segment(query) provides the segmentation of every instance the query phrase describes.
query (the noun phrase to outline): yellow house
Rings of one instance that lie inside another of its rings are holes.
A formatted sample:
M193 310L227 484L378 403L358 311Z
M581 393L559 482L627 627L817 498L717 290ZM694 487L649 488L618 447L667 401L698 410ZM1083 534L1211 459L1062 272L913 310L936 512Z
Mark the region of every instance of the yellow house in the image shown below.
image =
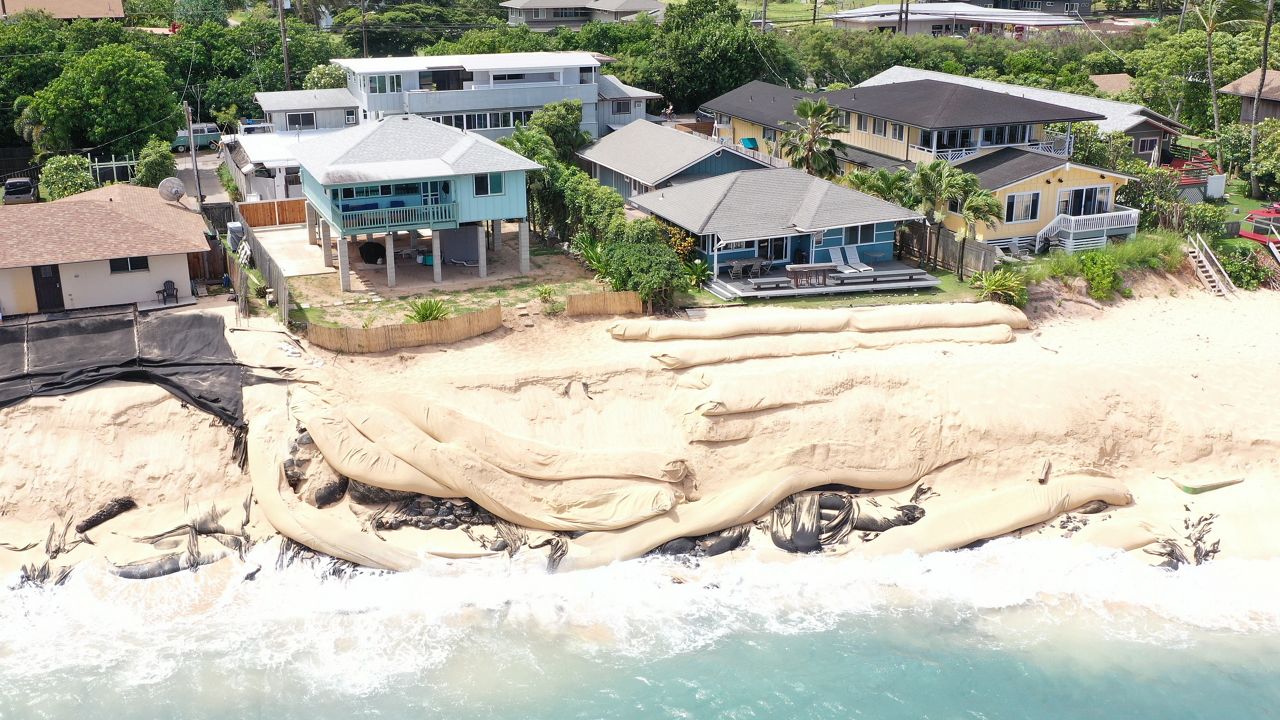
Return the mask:
M1002 210L1002 220L992 224L978 223L975 227L975 239L1006 248L1037 252L1053 248L1074 252L1102 247L1112 238L1129 236L1137 231L1139 211L1115 203L1117 191L1133 178L1116 172L1072 162L1050 154L1019 148L1005 148L963 160L957 167L978 177L982 187L995 194ZM958 233L965 232L965 224L953 204L944 221L947 228Z

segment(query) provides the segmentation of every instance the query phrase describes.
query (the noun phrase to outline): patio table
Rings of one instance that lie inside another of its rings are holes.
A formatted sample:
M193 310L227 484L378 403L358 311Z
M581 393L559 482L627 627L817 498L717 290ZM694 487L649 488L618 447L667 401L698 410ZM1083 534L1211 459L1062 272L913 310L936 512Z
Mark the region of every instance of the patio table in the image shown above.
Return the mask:
M826 286L829 273L836 269L836 263L807 263L803 264L790 264L785 267L788 276L796 287L809 286Z

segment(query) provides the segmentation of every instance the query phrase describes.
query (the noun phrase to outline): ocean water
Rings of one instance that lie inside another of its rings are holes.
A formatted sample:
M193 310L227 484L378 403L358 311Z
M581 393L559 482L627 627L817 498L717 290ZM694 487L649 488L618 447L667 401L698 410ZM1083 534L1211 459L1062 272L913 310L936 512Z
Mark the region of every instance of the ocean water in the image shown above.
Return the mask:
M878 559L810 557L767 563L750 555L695 567L659 558L557 576L517 564L445 562L411 574L362 573L338 579L306 565L277 570L269 547L254 552L244 566L222 566L158 581L123 581L83 567L63 587L0 590L0 718L507 718L1280 718L1280 562L1223 560L1173 573L1148 567L1129 557L1059 543L999 541L973 551ZM252 582L241 577L256 564L265 566Z

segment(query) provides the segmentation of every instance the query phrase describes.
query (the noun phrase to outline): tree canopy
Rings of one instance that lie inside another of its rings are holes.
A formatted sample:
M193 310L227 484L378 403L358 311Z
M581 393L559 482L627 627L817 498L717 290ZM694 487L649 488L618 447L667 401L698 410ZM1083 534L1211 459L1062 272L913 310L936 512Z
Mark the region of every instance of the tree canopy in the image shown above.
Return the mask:
M45 200L56 200L93 189L97 186L92 175L90 161L85 157L77 155L60 155L51 158L45 162L41 174L39 184L40 197Z
M346 88L347 84L346 72L339 66L329 63L324 63L315 66L307 74L303 82L303 88L307 90L334 89Z

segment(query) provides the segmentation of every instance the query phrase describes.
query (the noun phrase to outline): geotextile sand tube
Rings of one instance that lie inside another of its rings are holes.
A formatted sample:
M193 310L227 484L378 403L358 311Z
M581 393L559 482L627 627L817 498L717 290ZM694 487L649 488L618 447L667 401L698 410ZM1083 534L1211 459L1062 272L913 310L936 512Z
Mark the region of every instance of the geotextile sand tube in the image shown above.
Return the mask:
M1121 482L1093 476L1079 475L1055 477L1049 484L1024 483L985 495L969 497L945 506L927 507L925 517L915 524L890 530L871 543L846 546L840 553L854 552L867 555L884 555L907 551L923 554L960 548L979 540L997 537L1053 518L1095 500L1102 500L1113 506L1125 506L1132 503L1132 496Z
M378 404L395 410L420 430L438 441L462 446L483 457L487 461L510 473L537 480L558 480L580 478L641 478L678 483L688 474L687 462L675 456L640 448L626 448L603 450L553 445L529 438L501 432L484 423L455 410L423 398L400 394L375 398Z
M781 337L761 337L749 343L731 340L690 342L651 356L666 368L679 369L754 359L779 358L824 354L857 349L877 349L909 344L941 342L1001 344L1013 341L1013 332L1009 325L1000 325L869 332L816 333Z
M1007 325L1015 329L1026 329L1029 325L1026 315L1016 308L993 302L948 304L889 306L848 310L829 310L782 313L776 312L742 313L720 318L694 321L632 319L620 321L609 327L610 335L619 340L719 339L750 335L787 335L801 333L827 333L845 331L877 332L929 328L955 328L985 325Z

